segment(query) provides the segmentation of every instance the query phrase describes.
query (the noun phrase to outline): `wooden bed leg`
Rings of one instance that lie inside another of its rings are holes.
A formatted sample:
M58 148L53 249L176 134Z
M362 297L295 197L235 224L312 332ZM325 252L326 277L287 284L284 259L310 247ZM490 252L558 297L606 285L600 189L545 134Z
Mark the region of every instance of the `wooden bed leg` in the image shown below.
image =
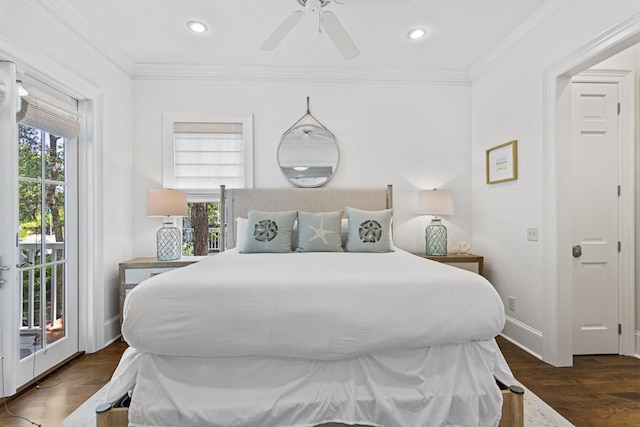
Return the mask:
M524 391L521 387L514 385L502 389L503 401L502 417L498 427L524 427Z
M128 427L128 408L124 407L114 407L108 403L99 405L96 409L96 427Z

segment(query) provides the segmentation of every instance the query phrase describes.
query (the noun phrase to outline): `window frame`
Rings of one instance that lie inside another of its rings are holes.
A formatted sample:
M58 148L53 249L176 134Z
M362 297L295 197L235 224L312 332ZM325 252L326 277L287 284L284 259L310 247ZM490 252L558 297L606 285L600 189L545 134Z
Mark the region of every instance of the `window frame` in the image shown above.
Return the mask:
M162 116L162 188L175 188L174 159L174 123L179 122L224 123L241 123L244 149L244 166L245 188L253 188L253 115L249 113L187 113L165 112ZM220 188L211 189L183 189L187 194L188 202L220 202Z

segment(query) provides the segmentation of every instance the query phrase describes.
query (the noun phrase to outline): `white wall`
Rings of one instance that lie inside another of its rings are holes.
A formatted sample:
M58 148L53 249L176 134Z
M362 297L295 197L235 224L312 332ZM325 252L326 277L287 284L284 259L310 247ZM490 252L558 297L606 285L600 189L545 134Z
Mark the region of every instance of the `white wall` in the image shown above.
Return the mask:
M561 288L566 295L566 283L553 283L557 236L554 232L554 207L553 193L547 184L556 179L554 146L546 127L551 116L546 97L548 92L548 71L554 69L558 63L583 56L589 57L589 47L608 35L606 30L618 23L632 19L640 12L640 2L629 0L610 2L589 0L585 1L550 1L547 6L551 12L535 31L518 40L511 46L495 52L490 60L472 70L472 192L473 244L487 259L487 273L506 303L509 295L516 299L516 311L506 311L509 318L506 334L551 363L566 364L566 354L556 354L564 336L553 329L555 316L560 317L566 331L566 321L561 312L571 309L561 304L557 313L548 304L548 297ZM485 150L512 139L518 139L519 177L517 181L492 185L485 184ZM539 242L529 242L526 238L526 227L540 227ZM561 264L571 257L557 256ZM567 265L558 265L559 269L567 269Z
M96 142L103 148L96 164L99 175L94 178L103 184L101 194L93 194L101 210L96 214L102 223L103 233L91 237L91 250L100 255L99 262L91 267L98 273L96 282L80 283L81 290L86 296L89 288L95 295L98 317L94 320L95 330L88 331L89 351L100 348L119 334L118 313L118 263L131 257L132 215L132 160L131 148L132 120L131 79L100 55L84 41L68 30L35 2L20 0L2 0L0 15L0 60L12 60L17 63L19 72L25 72L36 76L55 86L68 83L81 94L95 96L100 111ZM88 261L87 254L81 254L80 262L84 267ZM81 310L86 310L88 301L81 302Z
M262 188L290 187L276 164L276 153L281 135L306 112L306 96L310 96L310 112L336 136L340 151L340 162L336 175L326 186L338 188L381 188L389 184L394 184L394 223L395 243L404 250L424 252L424 229L431 218L416 216L418 190L436 187L453 190L455 215L444 219L449 231L449 245L458 240L471 241L470 198L470 87L458 84L378 84L362 82L294 83L272 82L192 80L185 76L179 81L134 81L134 227L135 233L134 256L155 256L155 233L160 224L156 219L145 217L148 190L162 186L161 161L161 113L166 112L197 112L252 113L254 118L254 186Z

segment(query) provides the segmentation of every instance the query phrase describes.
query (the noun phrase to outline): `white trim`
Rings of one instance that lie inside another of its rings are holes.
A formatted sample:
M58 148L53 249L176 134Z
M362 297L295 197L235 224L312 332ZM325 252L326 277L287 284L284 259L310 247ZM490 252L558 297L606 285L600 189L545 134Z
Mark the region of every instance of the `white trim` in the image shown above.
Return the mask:
M6 282L0 286L0 356L2 360L0 376L3 383L0 388L0 395L10 396L15 394L17 386L17 370L13 369L17 363L17 338L15 334L19 329L19 319L14 310L5 310L4 307L19 307L19 285L15 267L16 253L15 236L12 231L18 221L18 213L14 203L2 203L3 198L12 197L6 193L13 185L17 186L17 162L11 162L10 167L0 167L0 253L7 255L0 258L0 265L11 267L8 271L2 271L0 277ZM18 141L18 130L17 126L0 126L0 157L4 159L17 159L18 144L4 143L4 141ZM15 123L16 102L7 102L0 111L0 122L6 122ZM16 76L16 64L1 62L0 67L0 74L5 81L14 81ZM6 88L8 99L16 99L16 85L8 84ZM7 230L7 234L1 233Z
M505 326L501 335L521 348L542 360L543 334L539 331L510 316L506 316Z
M60 22L62 28L70 34L75 39L87 45L104 58L107 63L119 72L124 73L128 78L132 75L134 68L134 62L119 48L101 33L95 26L88 22L84 16L79 13L64 0L32 0L39 8L54 21Z
M562 201L568 199L561 194L566 190L565 178L558 167L563 154L558 142L566 137L566 131L559 124L566 121L567 112L570 108L566 89L569 85L569 77L638 42L640 38L640 13L615 26L545 69L543 75L543 121L544 189L545 193L544 206L546 224L541 228L547 232L542 240L546 242L544 267L546 276L546 329L543 335L543 360L557 366L570 366L572 362L572 330L571 264L567 259L570 255L568 250L560 252L558 248L571 248L571 237L566 231L571 220L569 210Z
M81 129L79 151L79 194L81 195L79 205L79 253L84 255L84 262L80 262L79 275L80 283L91 284L87 286L81 286L79 292L79 308L80 330L79 341L80 349L84 349L88 352L93 352L102 348L104 340L104 326L101 322L105 315L104 299L105 287L103 272L103 219L103 205L102 201L103 187L102 153L103 149L102 134L103 98L101 94L92 101L80 101L79 108L85 120L85 124Z
M168 81L191 82L213 81L230 82L269 82L302 83L364 85L382 85L405 86L428 85L471 86L467 71L453 70L406 69L378 69L360 68L356 69L338 68L279 67L271 66L227 66L164 64L136 64L132 78L137 85L146 82Z
M0 59L13 62L15 63L20 74L26 74L76 99L93 98L100 93L98 88L77 76L67 69L62 67L57 63L49 59L47 55L34 46L19 42L9 33L0 28Z
M582 0L550 0L545 3L529 17L486 54L470 67L469 74L472 83L478 80L484 75L492 70L501 66L501 58L510 53L518 50L531 40L541 33L559 17L570 16L574 10L582 6Z
M109 341L112 342L116 339L121 336L121 325L120 314L116 314L118 315L112 317L104 322L104 336L111 337L117 337ZM105 343L105 346L109 344Z

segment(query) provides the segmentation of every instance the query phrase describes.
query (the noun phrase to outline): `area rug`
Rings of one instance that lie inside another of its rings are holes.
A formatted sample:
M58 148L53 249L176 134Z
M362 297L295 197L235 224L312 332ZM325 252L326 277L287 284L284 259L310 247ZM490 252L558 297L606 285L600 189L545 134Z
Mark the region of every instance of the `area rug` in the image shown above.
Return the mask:
M521 384L519 385L525 390L524 399L524 427L572 427L573 425L559 414L552 408ZM96 423L95 408L104 402L105 404L108 385L105 385L64 420L62 427L95 427Z

